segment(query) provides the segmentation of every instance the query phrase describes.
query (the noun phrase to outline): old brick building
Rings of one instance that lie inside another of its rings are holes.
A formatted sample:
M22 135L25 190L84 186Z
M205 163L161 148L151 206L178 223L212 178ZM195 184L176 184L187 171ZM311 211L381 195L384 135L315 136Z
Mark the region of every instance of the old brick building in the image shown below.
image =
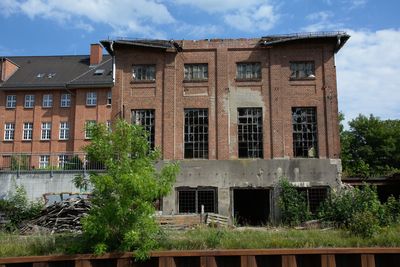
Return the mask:
M103 56L101 45L92 45L90 56L6 57L0 58L0 163L4 176L0 181L0 197L7 191L14 176L15 167L14 156L25 154L24 160L19 156L18 169L37 170L51 168L52 174L47 176L42 172L19 174L18 183L25 185L31 198L45 193L76 192L70 180L74 174L62 172L72 156L77 155L83 160L82 148L90 139L90 133L85 132L85 125L94 122L110 123L117 118L143 125L150 131L150 143L161 150L164 161L178 160L182 167L172 194L161 201L164 214L200 213L203 205L205 212L215 212L234 218L241 224L263 224L276 219L276 184L280 177L286 177L306 193L310 210L314 211L329 189L339 185L341 172L336 79L334 56L349 38L345 32L269 36L253 39L228 39L167 41L159 40L107 40L101 42L110 55Z
M151 133L150 142L162 151L164 161L179 160L181 168L173 193L163 200L163 212L168 214L200 212L202 204L206 212L217 212L231 217L244 224L262 224L275 218L276 194L274 187L280 177L287 177L306 193L310 209L314 211L319 203L326 195L328 188L337 186L340 182L341 167L339 157L340 147L338 131L338 114L336 76L334 56L349 38L344 32L301 34L262 37L257 39L220 39L193 41L109 40L100 42L114 59L115 67L115 84L112 90L112 118L121 117L131 122L144 125Z

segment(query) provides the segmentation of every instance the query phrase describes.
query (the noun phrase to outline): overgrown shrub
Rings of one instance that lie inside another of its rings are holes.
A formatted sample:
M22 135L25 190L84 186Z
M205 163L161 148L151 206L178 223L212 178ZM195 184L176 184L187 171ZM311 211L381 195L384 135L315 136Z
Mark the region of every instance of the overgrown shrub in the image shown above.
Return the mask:
M343 188L338 191L331 193L330 197L327 198L319 210L318 217L323 220L333 222L340 227L348 227L352 221L354 214L359 213L369 212L378 219L380 224L382 224L384 220L384 206L380 203L375 187L364 184L361 188Z
M359 211L355 213L351 216L351 219L348 225L348 228L352 234L363 237L364 238L370 238L380 230L380 222L378 218L371 211L367 210L365 211Z
M389 225L391 224L400 223L400 197L397 201L396 198L394 196L390 196L384 204L384 208L385 214L384 212L384 217L386 221L385 224Z
M8 198L0 200L0 210L4 212L9 221L9 223L4 227L9 231L13 231L17 229L19 224L24 221L31 219L39 215L44 205L41 201L29 201L27 195L25 188L22 186L17 186L16 184L14 191L11 191Z
M279 198L278 203L281 213L281 220L284 225L292 226L297 225L311 218L311 214L308 209L306 198L303 192L297 191L295 187L285 178L281 178L278 183L279 193Z

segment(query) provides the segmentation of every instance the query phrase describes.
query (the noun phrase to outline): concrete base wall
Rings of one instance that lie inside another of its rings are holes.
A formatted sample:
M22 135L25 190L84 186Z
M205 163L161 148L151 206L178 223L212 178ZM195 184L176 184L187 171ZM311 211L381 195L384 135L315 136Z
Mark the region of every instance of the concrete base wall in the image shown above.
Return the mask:
M177 188L182 187L189 187L193 188L202 187L213 187L217 189L218 205L218 212L223 215L228 216L232 216L232 190L235 188L260 188L273 189L280 177L286 177L291 181L303 187L324 186L335 188L340 185L341 177L341 164L340 160L328 159L275 159L271 160L258 159L254 160L188 160L180 161L181 171L177 178L175 186L171 194L163 199L163 214L178 214ZM14 180L17 185L23 185L27 191L29 199L35 199L40 198L47 193L60 193L64 192L75 193L80 193L79 189L75 188L72 182L73 177L79 173L60 173L54 172L51 177L50 173L22 173L17 178L17 174L8 174L4 173L0 174L0 197L4 197L13 187ZM270 193L271 217L272 221L278 215L272 211L276 211L276 193L272 189Z

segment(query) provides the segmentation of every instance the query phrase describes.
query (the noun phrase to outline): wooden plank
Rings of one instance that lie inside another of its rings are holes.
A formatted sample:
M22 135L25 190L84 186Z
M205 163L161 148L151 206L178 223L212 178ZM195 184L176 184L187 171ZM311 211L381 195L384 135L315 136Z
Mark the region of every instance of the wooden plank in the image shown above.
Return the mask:
M124 258L122 259L118 259L117 262L117 267L128 267L132 266L132 258Z
M200 257L200 267L207 267L207 257Z
M321 267L336 267L335 255L330 254L328 255L324 254L322 255L321 256Z
M206 267L217 267L216 258L213 256L207 256L206 259Z
M256 258L257 257L253 256L249 255L251 256L241 256L241 267L257 267Z
M159 267L176 267L175 264L174 258L172 257L160 257L159 260Z
M294 255L286 255L282 256L282 267L297 267L296 256Z
M76 260L75 263L75 267L91 267L91 264L90 260Z
M361 266L364 267L375 267L375 263L374 254L362 254L361 257Z

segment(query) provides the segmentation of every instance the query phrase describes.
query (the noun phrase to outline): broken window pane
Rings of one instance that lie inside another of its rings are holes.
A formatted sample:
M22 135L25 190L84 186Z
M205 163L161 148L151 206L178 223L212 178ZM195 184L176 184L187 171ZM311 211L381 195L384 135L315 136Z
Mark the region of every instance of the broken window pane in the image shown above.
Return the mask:
M132 113L132 123L134 124L143 126L144 128L148 133L148 141L150 144L151 149L154 149L155 145L155 110L151 109L144 109L142 110L133 110Z
M293 149L294 157L307 157L311 158L318 157L318 139L317 126L316 107L293 107L292 110L293 139Z
M238 136L239 158L263 158L263 147L262 114L262 108L238 108Z
M132 80L137 81L154 81L155 79L155 65L133 65L132 74Z
M208 64L185 64L184 67L184 79L187 80L207 80L208 78Z
M261 79L261 64L258 62L254 63L237 63L237 79L241 80L242 79Z
M184 157L187 158L208 159L208 109L185 109L184 113L185 113L184 141Z
M305 79L309 78L311 79L315 78L315 65L313 61L308 61L310 62L290 62L291 77L289 78L294 79Z

